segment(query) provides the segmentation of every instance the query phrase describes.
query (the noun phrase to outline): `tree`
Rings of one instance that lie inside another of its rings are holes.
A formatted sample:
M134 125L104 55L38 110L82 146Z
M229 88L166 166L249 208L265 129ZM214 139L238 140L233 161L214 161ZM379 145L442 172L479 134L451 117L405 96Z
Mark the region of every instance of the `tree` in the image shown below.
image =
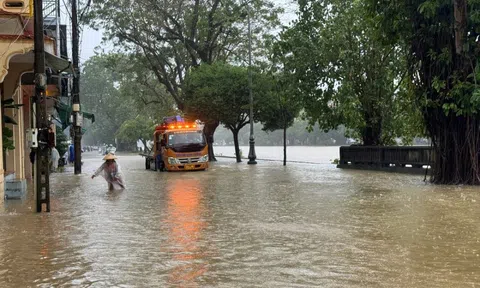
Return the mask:
M283 138L284 154L283 165L286 166L287 152L287 128L292 126L301 109L300 103L296 97L294 97L294 92L292 91L288 81L283 73L277 73L272 77L273 85L273 89L268 92L268 97L263 97L263 105L260 105L261 113L259 113L258 119L263 125L262 130L272 132L279 129L283 130Z
M143 61L174 100L180 110L184 109L184 97L182 93L182 88L191 68L204 63L210 64L216 61L244 61L247 49L247 36L246 21L247 15L246 2L242 0L221 0L204 1L196 0L192 1L182 0L167 1L143 0L132 1L126 0L99 0L94 3L92 13L88 14L92 25L102 27L106 33L106 37L123 49L128 49L142 55ZM265 0L253 0L248 3L252 6L253 40L255 51L258 55L262 55L262 46L263 38L268 36L271 30L279 25L277 14L280 10L275 8L272 2ZM204 130L211 148L213 144L213 135L218 123L214 121L208 121ZM213 150L209 156L214 159Z
M82 103L86 110L95 114L96 118L96 122L88 129L88 133L96 140L93 144L110 143L114 143L115 135L122 123L128 119L132 114L135 115L135 105L133 99L123 99L120 91L118 88L119 83L115 74L108 66L110 64L108 55L98 55L91 58L85 62L80 81L82 96Z
M480 8L480 2L463 0L446 1L426 1L422 0L402 1L373 1L368 1L374 14L379 15L378 18L388 39L394 41L392 45L403 44L409 47L408 60L408 72L413 93L417 103L421 108L428 133L431 138L435 151L432 182L439 184L480 184L480 120L478 114L480 110L480 90L478 84L480 73L478 68L480 52L478 41L480 26L480 19L477 12Z
M343 126L340 126L339 129L326 132L326 133L316 125L312 127L312 131L310 132L306 129L309 122L296 118L292 126L287 129L287 145L293 146L297 145L314 146L338 146L346 143L345 130ZM255 137L255 144L258 146L282 146L284 137L282 130L276 130L272 132L263 131L264 125L260 123L254 123ZM215 138L218 144L223 145L223 144L228 145L233 142L232 132L223 127L219 127L215 134ZM247 124L239 133L239 140L240 146L244 145L248 145L249 139L249 128Z
M191 72L186 80L185 91L185 106L187 115L197 118L207 123L214 121L217 123L221 123L232 132L234 141L237 162L241 162L238 134L241 129L246 125L250 123L249 114L249 98L248 71L245 67L234 66L224 63L218 62L211 65L207 64L203 64L196 68ZM266 94L265 85L269 85L262 75L258 74L254 77L254 89L256 98L260 99Z
M56 140L56 149L58 150L60 157L63 157L67 151L68 149L68 140L66 135L60 130L62 129L57 129Z
M1 107L4 115L2 121L3 131L2 135L3 151L4 155L7 150L13 150L15 149L13 137L13 130L6 126L5 124L7 124L18 125L16 121L12 118L6 115L5 114L5 109L14 109L18 110L19 108L23 106L23 104L15 104L13 98L8 98L10 99L2 100L1 103Z
M383 43L381 34L375 18L370 16L364 1L354 1L332 0L318 1L299 1L300 7L299 18L292 27L282 32L278 48L285 57L285 70L292 75L292 80L300 97L302 97L306 113L311 123L318 123L322 129L331 130L342 124L366 145L382 145L392 143L395 137L408 136L412 131L401 129L405 127L392 113L400 101L410 95L405 93L404 76L406 72L404 49L399 45L392 46ZM413 111L411 116L415 118L415 108L406 111ZM412 102L404 101L403 104Z
M139 140L142 142L145 148L145 153L149 154L150 150L147 142L152 139L153 132L157 123L157 122L149 118L144 115L138 115L135 118L127 120L123 123L115 135L121 140L128 141L133 141L135 142Z
M95 143L112 143L116 136L120 136L118 140L135 143L139 138L145 140L153 135L154 128L149 122L160 123L162 118L174 112L174 102L168 97L163 97L166 93L163 85L151 77L151 71L142 66L140 61L130 61L136 56L121 54L104 54L95 56L87 61L83 70L84 76L81 77L81 82L83 94L83 102L85 107L96 114L97 121L89 128L89 135L86 139L95 139ZM151 131L134 135L121 128L124 127L132 127L150 127Z

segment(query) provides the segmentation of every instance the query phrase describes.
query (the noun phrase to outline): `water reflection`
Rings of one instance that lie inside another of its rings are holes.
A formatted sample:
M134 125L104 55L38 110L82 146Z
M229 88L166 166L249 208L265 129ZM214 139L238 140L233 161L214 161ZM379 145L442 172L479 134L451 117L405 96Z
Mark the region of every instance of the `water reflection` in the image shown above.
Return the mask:
M56 174L52 178L52 213L46 214L10 210L0 215L0 287L264 287L477 287L480 283L480 216L478 187L447 187L426 185L416 176L341 170L325 165L290 165L285 168L275 163L260 163L255 166L230 162L215 163L209 171L198 173L157 173L145 170L143 161L139 156L121 157L122 166L127 168L129 190L107 192L106 182L90 180L89 175ZM102 163L100 155L94 159L85 159L85 171L92 171Z
M205 253L200 245L203 236L203 232L206 227L206 223L203 218L205 207L202 201L203 195L203 190L199 180L194 178L188 179L168 179L166 186L167 199L168 203L165 224L168 228L168 252L172 254L172 259L175 267L169 271L168 281L172 284L180 284L186 286L197 286L197 279L203 275L208 269L208 264L201 260L205 258Z

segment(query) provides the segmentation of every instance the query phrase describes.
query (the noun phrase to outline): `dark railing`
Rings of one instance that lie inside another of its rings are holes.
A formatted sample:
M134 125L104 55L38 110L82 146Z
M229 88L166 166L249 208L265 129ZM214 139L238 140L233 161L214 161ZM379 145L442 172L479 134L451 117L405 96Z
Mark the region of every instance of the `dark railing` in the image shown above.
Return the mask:
M379 147L375 146L342 146L340 149L340 156L338 168L346 168L391 171L400 172L418 172L423 171L424 166L428 167L432 165L434 157L434 153L432 148L428 146L383 146Z

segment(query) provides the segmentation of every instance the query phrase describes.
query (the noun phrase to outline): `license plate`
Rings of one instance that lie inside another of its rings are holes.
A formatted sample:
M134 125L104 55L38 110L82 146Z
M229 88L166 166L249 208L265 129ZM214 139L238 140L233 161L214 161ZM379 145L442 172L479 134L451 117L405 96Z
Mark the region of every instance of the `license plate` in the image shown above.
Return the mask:
M185 165L185 170L190 170L194 169L195 166L193 165Z

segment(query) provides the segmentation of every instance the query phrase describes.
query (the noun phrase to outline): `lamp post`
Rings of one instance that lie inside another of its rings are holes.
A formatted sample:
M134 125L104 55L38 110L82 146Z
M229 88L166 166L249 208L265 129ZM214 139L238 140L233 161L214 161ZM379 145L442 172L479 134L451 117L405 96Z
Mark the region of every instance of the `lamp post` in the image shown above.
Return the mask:
M249 61L248 73L249 89L250 113L249 117L250 123L249 151L248 157L249 159L248 164L257 164L256 160L255 147L254 132L253 123L254 125L253 116L253 103L252 80L252 58L251 35L250 11L250 5L247 1L247 8L248 30L248 39Z

